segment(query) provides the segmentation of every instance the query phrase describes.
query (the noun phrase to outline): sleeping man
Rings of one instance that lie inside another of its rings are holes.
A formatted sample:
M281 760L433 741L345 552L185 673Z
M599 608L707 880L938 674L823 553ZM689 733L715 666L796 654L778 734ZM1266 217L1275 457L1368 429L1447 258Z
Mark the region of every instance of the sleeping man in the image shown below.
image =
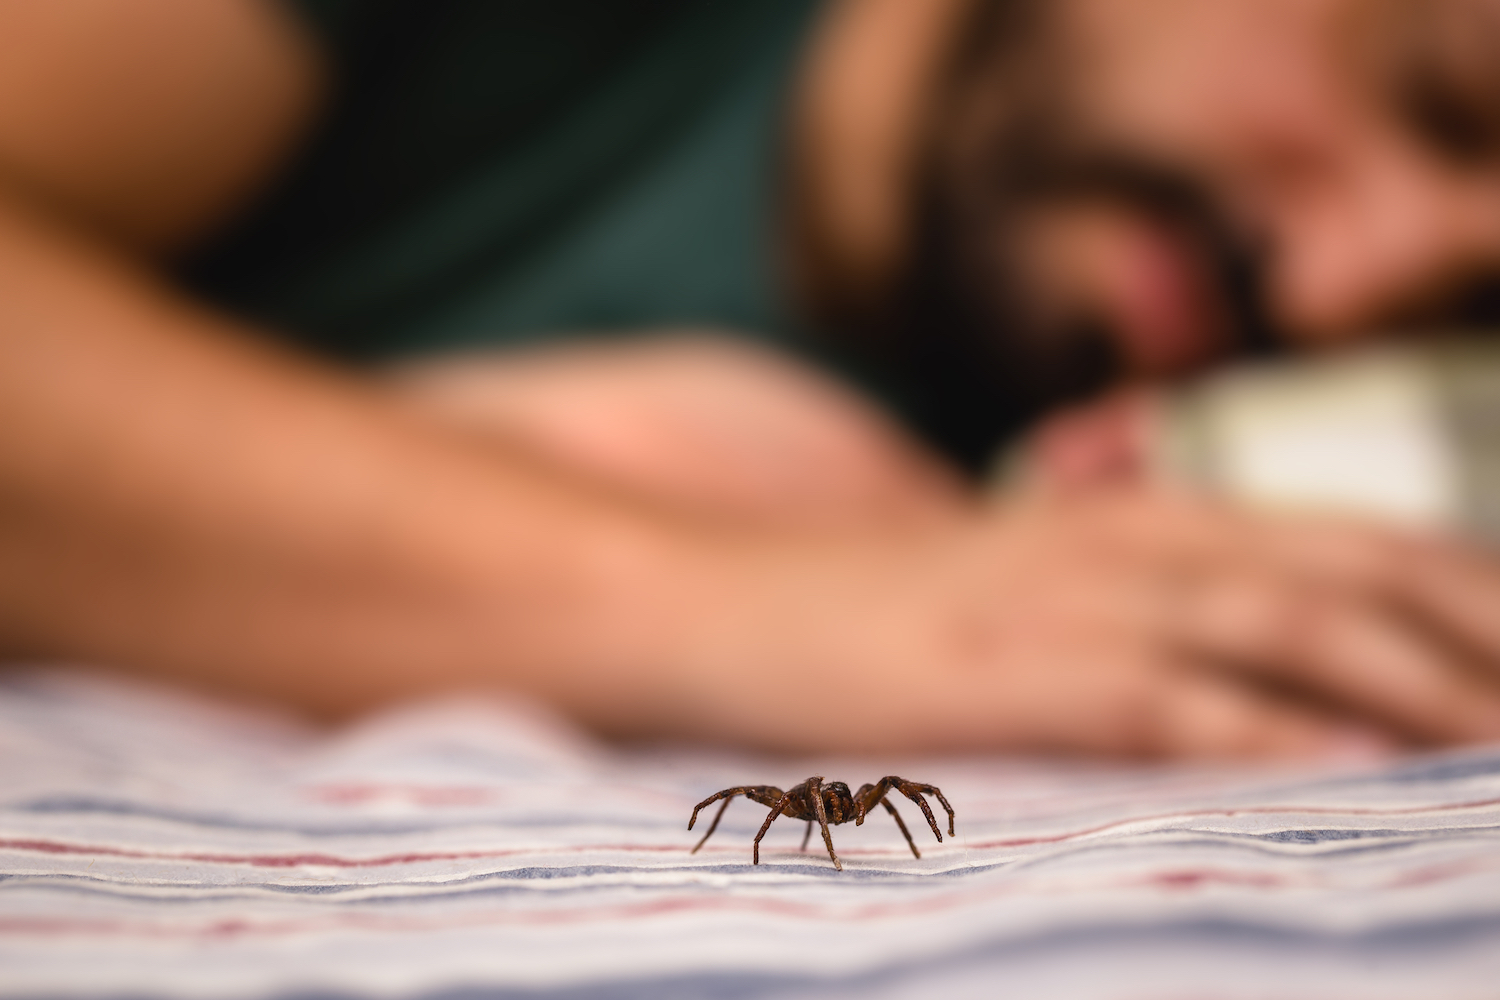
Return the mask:
M13 661L88 661L334 716L441 690L514 692L546 701L607 735L725 740L777 749L1030 749L1162 755L1340 755L1500 737L1500 570L1466 545L1327 518L1269 517L1111 477L1083 488L983 501L972 476L995 450L1033 432L1059 457L1110 452L1109 408L1076 409L1125 388L1159 385L1249 353L1329 349L1393 325L1484 318L1500 257L1500 8L1493 0L559 0L550 3L303 0L0 0L0 652Z

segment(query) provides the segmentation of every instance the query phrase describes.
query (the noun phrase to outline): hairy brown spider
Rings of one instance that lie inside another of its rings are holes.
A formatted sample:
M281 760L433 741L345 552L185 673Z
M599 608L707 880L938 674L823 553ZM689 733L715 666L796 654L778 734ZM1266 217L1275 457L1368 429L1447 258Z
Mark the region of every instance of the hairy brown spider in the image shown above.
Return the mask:
M954 811L938 788L932 785L910 782L896 776L886 776L874 785L865 784L852 796L847 784L837 781L824 784L822 776L814 776L785 792L773 786L739 786L719 791L695 806L687 829L693 829L700 810L718 800L724 799L708 830L691 852L695 854L712 835L733 796L742 795L772 809L754 839L753 863L759 865L759 844L774 820L781 815L808 821L801 849L806 850L814 820L819 824L826 847L836 869L842 870L842 864L834 849L828 826L853 820L857 826L863 824L867 813L879 803L891 814L918 859L921 855L900 815L886 797L891 790L898 791L919 806L938 841L942 842L942 835L923 793L935 796L947 812L949 836L954 836Z

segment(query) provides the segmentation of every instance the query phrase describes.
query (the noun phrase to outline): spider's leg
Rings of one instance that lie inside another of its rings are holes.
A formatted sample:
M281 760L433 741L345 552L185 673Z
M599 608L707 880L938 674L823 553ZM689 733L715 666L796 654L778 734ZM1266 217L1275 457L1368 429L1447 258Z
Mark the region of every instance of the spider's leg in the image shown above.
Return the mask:
M867 795L875 787L867 782L859 788L854 797L856 816L855 820L856 826L861 826L865 820L868 808L873 808L873 801L867 800Z
M805 853L811 834L813 826L813 821L808 819L805 833L800 850Z
M810 779L808 783L809 787L808 794L811 798L815 808L816 815L828 853L836 869L842 871L842 864L834 849L827 821L826 813L821 794L821 779Z
M703 845L715 831L720 821L728 806L732 800L732 796L726 796L707 831L691 851L690 854L696 854ZM692 823L690 822L689 829L691 829Z
M915 857L919 859L921 856L909 831L899 813L887 799L883 798L880 802L892 816L901 831L905 837Z
M769 792L777 796L781 794L780 790L766 786L736 786L718 792L704 800L694 807L688 826L689 830L693 829L698 815L701 810L716 801L730 798L742 794L752 798L764 792Z
M901 779L887 776L874 785L868 783L861 786L856 796L856 825L861 825L865 815L884 799L888 791Z
M775 804L755 837L753 847L753 864L759 865L759 844L773 821L779 816L790 800L790 795L784 792Z
M950 821L950 835L952 835L952 810L934 786L910 782L897 776L885 776L860 799L867 810L873 808L876 802L883 800L888 791L894 789L918 805L937 839L942 841L942 835L928 804L920 793L927 792L937 794L948 810Z
M929 825L938 841L942 841L942 834L936 823L935 818L927 802L915 789L909 790L903 786L897 789L909 799L916 803L920 808Z
M913 792L928 794L935 796L946 811L948 818L948 830L949 836L954 836L954 811L939 788L930 784L911 782L903 782L899 790L911 799ZM924 803L923 809L924 813L928 811ZM930 812L927 817L931 823Z

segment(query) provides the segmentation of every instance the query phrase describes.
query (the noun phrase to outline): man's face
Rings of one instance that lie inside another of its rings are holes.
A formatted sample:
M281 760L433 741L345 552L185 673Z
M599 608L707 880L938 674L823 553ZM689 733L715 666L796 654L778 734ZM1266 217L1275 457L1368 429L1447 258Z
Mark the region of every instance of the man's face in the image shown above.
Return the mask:
M1051 5L1048 56L1022 105L1040 122L1023 142L1042 166L1008 196L995 250L1012 286L1010 301L1036 327L1027 336L1065 337L1085 328L1108 338L1125 375L1149 378L1180 374L1223 356L1243 342L1242 322L1224 279L1227 258L1250 262L1263 315L1285 344L1325 345L1371 335L1397 324L1449 320L1474 300L1466 294L1500 272L1500 0L1063 0Z

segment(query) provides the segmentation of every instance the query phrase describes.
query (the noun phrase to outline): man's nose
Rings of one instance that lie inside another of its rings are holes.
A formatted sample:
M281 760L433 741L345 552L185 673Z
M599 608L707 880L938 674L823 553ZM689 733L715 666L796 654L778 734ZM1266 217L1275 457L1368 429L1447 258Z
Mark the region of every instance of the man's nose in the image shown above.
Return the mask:
M1482 274L1500 273L1500 165L1488 170L1449 168L1412 155L1367 155L1335 181L1287 206L1273 228L1268 291L1274 313L1291 335L1311 343L1333 343L1368 335L1381 325L1418 314L1458 286Z

